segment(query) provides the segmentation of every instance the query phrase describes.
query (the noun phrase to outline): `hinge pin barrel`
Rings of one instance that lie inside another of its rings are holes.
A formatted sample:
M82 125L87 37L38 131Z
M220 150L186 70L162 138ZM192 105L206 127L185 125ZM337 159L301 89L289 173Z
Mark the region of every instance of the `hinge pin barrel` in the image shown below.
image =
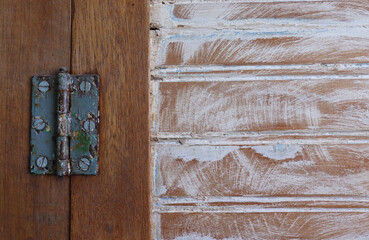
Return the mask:
M57 148L56 152L57 164L57 175L62 176L66 175L70 175L71 170L70 159L69 145L70 131L71 120L70 115L70 94L71 76L67 73L66 69L61 68L57 78L58 87L57 100Z
M77 175L97 175L99 167L98 163L99 153L98 149L99 143L99 76L95 74L91 74L73 75L69 74L66 68L61 68L56 75L37 75L32 77L32 112L30 138L30 172L34 174L49 174L62 176Z

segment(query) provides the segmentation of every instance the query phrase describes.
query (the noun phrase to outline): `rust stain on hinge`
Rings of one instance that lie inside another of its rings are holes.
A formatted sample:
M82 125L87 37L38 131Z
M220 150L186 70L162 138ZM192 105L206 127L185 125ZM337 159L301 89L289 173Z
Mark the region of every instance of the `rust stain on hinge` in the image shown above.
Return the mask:
M99 79L98 75L70 75L65 68L61 68L57 76L34 76L32 79L32 118L31 141L31 154L30 165L31 173L38 174L55 174L60 176L69 175L96 175L98 171L98 148L99 138L98 134L99 116L98 91L99 83Z
M59 73L57 77L58 88L57 97L57 150L56 155L57 159L56 166L56 171L59 176L69 175L71 171L69 148L70 128L71 119L70 118L70 86L72 82L70 75L67 73L66 69L62 68Z

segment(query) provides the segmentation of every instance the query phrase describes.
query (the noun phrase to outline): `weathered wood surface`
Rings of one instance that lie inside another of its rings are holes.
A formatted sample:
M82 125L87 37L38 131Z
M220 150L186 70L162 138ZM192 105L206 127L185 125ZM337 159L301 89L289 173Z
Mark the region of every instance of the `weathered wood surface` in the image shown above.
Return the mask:
M61 66L70 67L70 45L71 29L70 25L71 11L70 1L59 0L55 1L42 0L38 1L22 1L6 0L0 2L0 54L1 58L0 85L0 166L0 239L69 239L69 178L58 178L47 176L34 176L29 173L29 138L31 114L30 110L31 92L31 76L39 74L54 74Z
M96 0L88 1L74 0L72 68L74 74L93 73L99 74L101 83L100 94L101 119L100 126L100 173L93 177L72 177L71 192L71 239L149 239L149 179L148 175L149 167L149 126L148 113L149 109L148 50L149 35L148 2L131 0L121 1L100 1Z
M369 1L260 0L255 1L189 0L164 1L152 0L151 5L151 105L152 159L151 163L152 181L152 235L154 239L367 239L369 172L366 166L369 152L368 144L369 116L368 102L369 66Z
M159 67L151 71L153 80L166 82L173 81L213 81L248 80L260 80L267 76L271 79L281 79L281 75L286 79L303 79L338 78L368 78L369 64L365 63L354 63L352 64L307 64L285 65L248 65L226 66L218 65L206 66L202 65L198 66L181 66L179 67L175 65L171 66Z
M218 196L198 196L196 197L168 197L158 198L153 209L153 212L158 213L182 213L203 212L216 213L227 212L244 213L267 212L351 212L369 212L369 197L335 196L276 196Z
M338 79L292 80L217 82L178 82L158 83L155 103L155 121L153 125L155 132L193 132L197 133L206 132L255 131L280 131L285 130L328 131L354 131L369 130L369 110L368 106L369 96L369 78L367 79Z
M194 1L189 1L185 2L176 0L174 4L167 4L163 6L162 1L152 5L151 18L151 25L158 28L191 28L214 29L234 28L239 29L250 29L265 28L273 26L294 28L317 27L332 27L350 25L362 26L369 24L368 1L353 0L345 1L250 1L204 1L200 4Z
M368 1L347 1L343 2L331 1L280 2L222 3L214 1L214 3L162 4L154 4L151 14L151 27L160 30L151 36L160 44L153 44L152 57L156 66L184 65L214 65L289 64L336 63L359 63L368 62L368 31L369 20Z
M364 144L299 144L295 141L288 144L277 144L242 146L220 146L198 145L194 146L163 144L156 144L155 195L162 197L192 197L215 196L271 196L326 195L368 196L369 190L369 150L368 143Z
M156 229L156 238L158 239L173 240L171 239L182 240L192 239L201 240L228 239L332 239L369 239L369 213L338 213L290 212L288 213L219 213L215 214L205 213L164 213L157 216L157 220L160 221L160 228Z
M200 29L198 30L189 30L182 34L183 30L163 31L159 33L158 32L161 44L157 56L153 56L158 66L183 65L254 65L303 64L326 63L365 63L369 61L369 32L368 28L348 28L344 30L339 28L327 30L309 30L298 32L276 32L278 31L256 33L244 30L227 30L209 31Z

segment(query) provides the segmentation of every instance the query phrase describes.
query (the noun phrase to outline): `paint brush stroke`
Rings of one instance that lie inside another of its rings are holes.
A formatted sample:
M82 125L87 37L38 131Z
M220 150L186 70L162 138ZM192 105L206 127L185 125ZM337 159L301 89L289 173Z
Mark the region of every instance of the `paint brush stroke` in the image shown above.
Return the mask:
M157 170L156 183L157 195L162 197L231 196L251 196L316 195L332 195L369 196L369 148L367 144L313 145L296 145L249 146L232 147L224 148L219 156L212 155L214 158L209 160L209 156L201 156L195 153L197 148L199 153L216 152L217 146L199 146L193 147L162 144L157 146L157 157L156 162Z
M220 213L216 214L202 213L195 213L183 214L179 213L161 214L160 218L159 227L160 231L157 239L170 240L192 240L196 239L207 240L217 240L262 239L333 239L337 240L356 239L365 240L369 238L369 213L298 213L270 213L250 214Z
M369 80L353 80L349 79L337 80L323 79L321 80L290 80L222 82L189 82L159 83L158 92L160 99L157 104L155 125L158 132L190 132L194 133L217 132L237 132L303 130L318 131L369 131Z

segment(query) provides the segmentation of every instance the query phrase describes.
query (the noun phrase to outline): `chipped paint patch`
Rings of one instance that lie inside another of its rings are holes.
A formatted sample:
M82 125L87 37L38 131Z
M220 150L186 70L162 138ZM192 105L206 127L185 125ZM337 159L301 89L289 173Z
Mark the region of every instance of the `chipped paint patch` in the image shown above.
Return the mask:
M217 146L210 149L206 146L197 146L182 148L184 147L173 146L169 146L166 148L160 148L158 155L161 157L167 157L177 159L181 159L186 162L193 161L193 160L201 162L212 162L221 160L227 155L231 152L240 148L236 146Z
M88 152L90 147L91 141L90 135L85 132L81 130L80 131L76 131L73 133L73 137L77 140L77 144L74 146L72 150L77 150L83 152Z
M250 147L253 149L258 153L270 159L277 160L282 160L291 159L295 158L298 153L302 151L302 148L298 145L291 145L277 144L279 145L267 146L256 146Z

